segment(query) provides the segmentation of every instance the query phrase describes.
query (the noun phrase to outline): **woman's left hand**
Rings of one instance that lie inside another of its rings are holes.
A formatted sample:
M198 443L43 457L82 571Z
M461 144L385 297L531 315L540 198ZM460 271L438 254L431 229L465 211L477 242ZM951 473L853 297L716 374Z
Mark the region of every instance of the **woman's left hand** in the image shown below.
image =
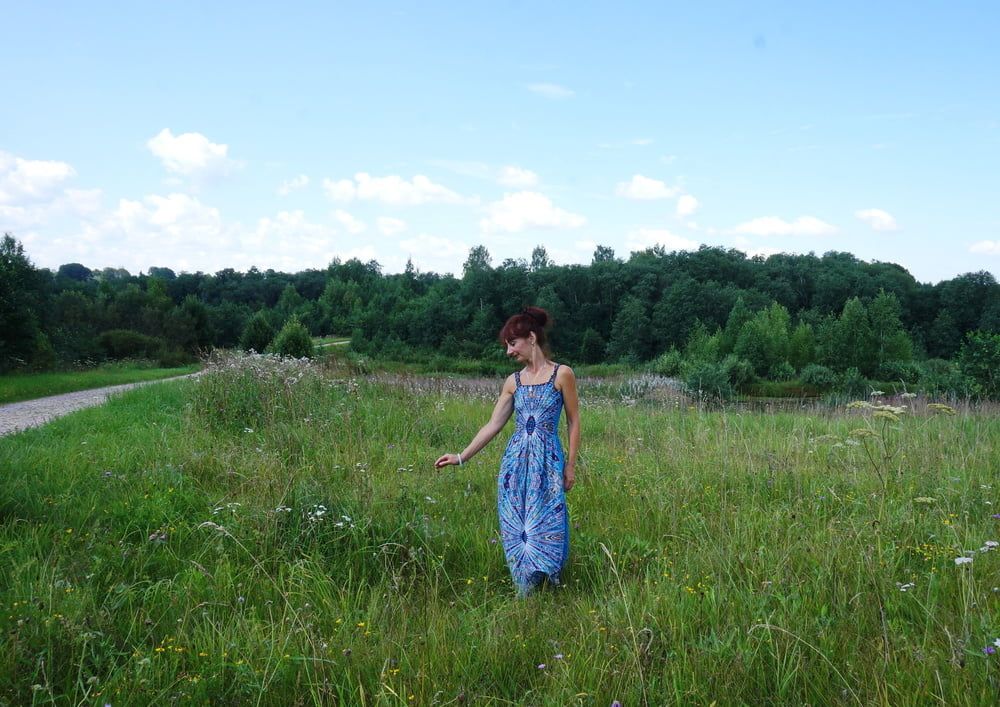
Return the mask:
M445 454L438 458L435 463L435 468L440 469L449 465L459 465L459 456L456 454Z
M564 490L568 492L573 486L575 482L575 473L574 469L568 467L564 469L563 478L564 476Z

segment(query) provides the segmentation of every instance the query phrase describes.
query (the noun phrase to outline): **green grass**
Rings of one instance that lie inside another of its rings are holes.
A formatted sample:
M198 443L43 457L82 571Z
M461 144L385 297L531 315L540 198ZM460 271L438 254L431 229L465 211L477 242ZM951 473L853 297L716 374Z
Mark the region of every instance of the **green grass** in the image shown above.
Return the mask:
M994 417L974 412L937 417L924 408L895 422L867 411L762 415L657 406L643 399L629 408L582 388L583 444L577 487L571 492L572 550L565 587L517 600L498 544L494 479L505 441L498 439L465 467L433 472L432 459L461 447L488 417L491 401L439 387L432 392L323 377L299 363L276 370L260 360L187 381L147 387L0 443L0 704L212 704L481 705L736 704L988 704L997 696L1000 662L981 650L1000 633L1000 552L977 552L973 565L957 567L954 558L1000 537L995 462L1000 429Z
M15 402L71 392L127 383L156 380L188 374L196 371L199 367L195 365L172 368L151 368L138 364L129 365L112 364L76 371L21 374L9 374L0 376L0 404Z

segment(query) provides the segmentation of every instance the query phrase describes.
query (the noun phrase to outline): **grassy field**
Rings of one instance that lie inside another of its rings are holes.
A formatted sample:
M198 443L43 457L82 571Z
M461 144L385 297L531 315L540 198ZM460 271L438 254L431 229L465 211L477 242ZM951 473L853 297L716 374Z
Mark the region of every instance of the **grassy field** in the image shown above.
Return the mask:
M11 374L0 376L0 404L15 402L71 392L127 383L155 380L187 374L198 370L198 365L174 368L151 368L140 365L129 365L113 364L78 371L19 374Z
M1000 537L996 465L1000 429L993 415L966 409L954 415L916 399L908 410L859 408L780 415L709 411L674 401L582 384L583 450L576 487L571 493L572 553L564 587L516 600L497 539L494 480L504 441L497 440L464 468L434 472L432 459L461 447L489 415L494 383L356 381L303 364L244 358L194 380L150 386L38 429L0 440L0 704L529 705L794 704L989 704L1000 695L1000 654L985 650L1000 636L1000 554L988 545Z

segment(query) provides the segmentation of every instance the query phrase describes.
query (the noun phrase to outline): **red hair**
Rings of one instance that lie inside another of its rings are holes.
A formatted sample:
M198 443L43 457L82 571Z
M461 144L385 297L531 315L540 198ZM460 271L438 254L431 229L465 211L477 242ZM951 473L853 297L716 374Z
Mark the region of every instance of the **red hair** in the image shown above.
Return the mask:
M499 339L501 343L506 344L516 338L527 338L531 333L535 334L538 345L542 347L543 351L547 351L546 329L551 325L551 318L545 310L538 307L530 306L525 308L520 312L509 317L499 332Z

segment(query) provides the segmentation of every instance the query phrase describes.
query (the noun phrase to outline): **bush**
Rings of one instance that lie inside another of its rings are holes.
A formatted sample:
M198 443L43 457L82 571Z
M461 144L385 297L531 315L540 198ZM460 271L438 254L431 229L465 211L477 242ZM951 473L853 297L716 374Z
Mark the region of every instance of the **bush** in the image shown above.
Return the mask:
M255 314L247 323L240 340L240 347L246 351L251 351L262 353L267 350L274 337L275 333L264 312L261 311Z
M879 380L886 381L896 381L909 384L913 384L917 382L920 376L921 371L918 365L910 361L888 361L880 364L876 371L876 376Z
M299 320L294 314L285 324L281 330L271 343L268 352L291 358L312 358L314 352L312 338L308 330Z
M689 395L702 399L727 399L732 397L733 391L726 369L723 364L704 361L696 361L687 366L683 378L685 390Z
M680 351L675 348L671 349L663 353L648 364L649 371L658 375L673 377L680 373L683 361L683 357Z
M795 370L788 361L781 361L771 366L769 370L768 377L776 381L788 381L795 377Z
M961 347L957 360L961 373L972 382L973 391L977 396L992 399L1000 399L1000 335L979 331L968 333Z
M830 368L817 364L809 364L804 367L800 375L801 382L805 385L814 387L821 390L831 389L837 382L837 376Z
M869 390L869 382L860 372L858 368L854 367L849 367L839 377L837 383L837 387L839 391L851 397L863 398L867 397Z
M159 338L146 335L136 331L124 329L116 329L103 332L98 336L98 341L102 349L108 357L113 359L134 358L157 358L165 346L165 341Z
M957 363L941 359L930 359L920 364L920 376L918 380L918 385L925 393L935 395L963 396L969 394L970 382L962 373Z
M722 365L728 379L733 388L737 390L742 390L755 381L756 377L753 366L750 362L735 355L729 355L723 360Z

